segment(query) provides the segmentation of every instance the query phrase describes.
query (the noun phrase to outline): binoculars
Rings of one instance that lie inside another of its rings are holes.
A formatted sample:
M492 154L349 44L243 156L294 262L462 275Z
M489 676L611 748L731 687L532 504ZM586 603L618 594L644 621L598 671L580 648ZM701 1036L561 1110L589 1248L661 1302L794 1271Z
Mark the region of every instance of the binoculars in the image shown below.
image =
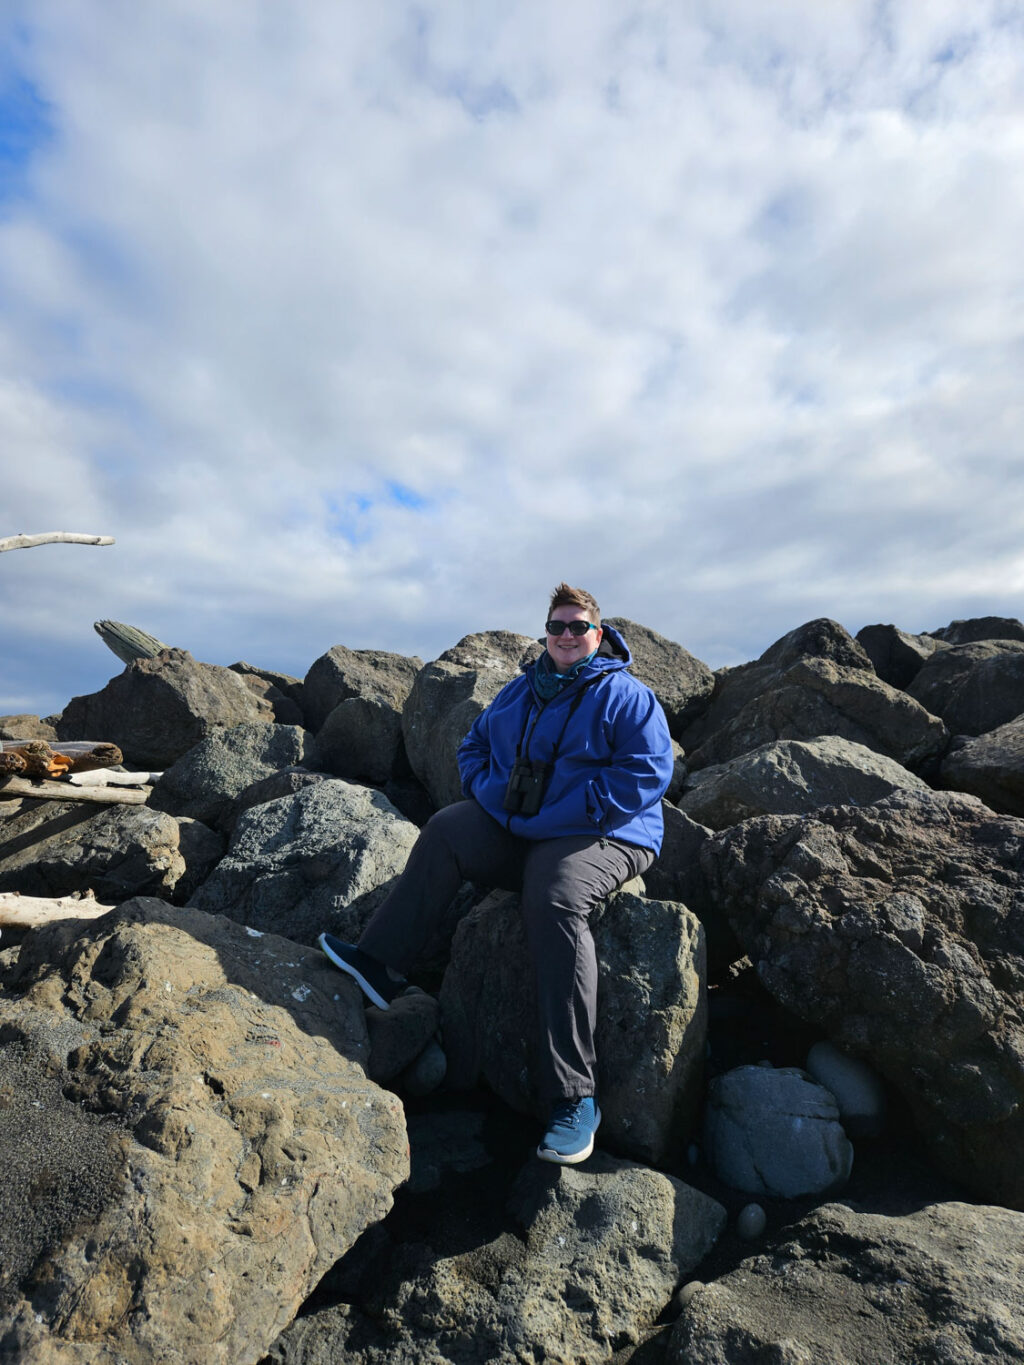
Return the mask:
M514 763L504 795L503 806L506 811L524 816L530 816L538 814L553 765L542 761L519 758Z

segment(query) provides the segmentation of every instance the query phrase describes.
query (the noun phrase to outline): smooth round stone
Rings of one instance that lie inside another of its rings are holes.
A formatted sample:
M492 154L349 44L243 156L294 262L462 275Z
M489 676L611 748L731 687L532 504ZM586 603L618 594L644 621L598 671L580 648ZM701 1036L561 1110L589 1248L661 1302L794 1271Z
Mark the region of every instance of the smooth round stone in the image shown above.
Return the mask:
M884 1130L886 1116L886 1097L882 1083L876 1072L866 1063L845 1053L829 1041L820 1041L809 1049L806 1066L808 1073L835 1097L843 1127L852 1137L876 1137Z
M447 1069L447 1061L445 1053L437 1042L432 1040L414 1061L405 1069L400 1078L400 1085L411 1096L424 1096L439 1088L444 1081Z
M703 1282L696 1280L692 1280L681 1287L677 1293L676 1298L676 1302L680 1310L685 1309L701 1290L705 1287Z
M739 1236L746 1240L754 1240L758 1238L764 1233L767 1223L767 1217L765 1211L761 1205L756 1203L750 1203L741 1210L737 1218L736 1230Z

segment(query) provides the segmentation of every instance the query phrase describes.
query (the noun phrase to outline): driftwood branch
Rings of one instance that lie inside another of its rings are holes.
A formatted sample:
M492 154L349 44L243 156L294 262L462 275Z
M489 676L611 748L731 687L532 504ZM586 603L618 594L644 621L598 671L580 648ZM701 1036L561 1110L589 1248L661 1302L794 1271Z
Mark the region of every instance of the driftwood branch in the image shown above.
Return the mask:
M5 779L0 778L0 800L12 797L26 797L64 801L82 801L109 804L144 804L153 788L77 787L68 782L41 779L35 780L11 775Z
M21 534L0 538L0 552L23 548L29 548L48 543L66 543L103 546L115 544L114 537L81 533L56 531L27 535Z
M99 903L91 892L81 899L71 896L56 898L44 898L25 896L16 892L0 893L0 926L12 928L31 928L60 919L79 918L96 919L116 907Z
M108 768L99 768L91 771L73 770L68 776L69 783L77 787L139 787L150 785L163 775L158 772L142 771L136 772L119 770Z

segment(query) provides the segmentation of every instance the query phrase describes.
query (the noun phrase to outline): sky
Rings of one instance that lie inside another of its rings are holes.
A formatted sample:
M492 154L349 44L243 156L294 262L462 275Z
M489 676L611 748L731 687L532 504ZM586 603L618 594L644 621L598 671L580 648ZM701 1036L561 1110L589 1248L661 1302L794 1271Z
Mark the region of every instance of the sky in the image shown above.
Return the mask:
M3 0L0 28L0 536L61 530L114 536L109 548L51 545L0 554L0 713L52 713L121 670L91 626L103 617L130 623L211 663L247 662L300 676L333 644L435 657L467 633L500 628L540 635L551 588L562 579L591 589L604 610L657 629L715 668L756 657L784 633L815 617L925 631L962 617L1024 613L1024 3L1001 0L520 0L365 4L362 0L106 0Z

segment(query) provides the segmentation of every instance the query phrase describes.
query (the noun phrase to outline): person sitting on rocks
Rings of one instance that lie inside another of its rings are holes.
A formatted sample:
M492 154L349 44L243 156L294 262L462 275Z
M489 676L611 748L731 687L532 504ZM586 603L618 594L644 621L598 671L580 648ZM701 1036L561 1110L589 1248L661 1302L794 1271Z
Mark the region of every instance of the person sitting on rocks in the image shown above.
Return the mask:
M598 604L589 592L560 582L551 599L544 652L501 691L476 720L457 752L465 800L439 810L422 829L402 874L354 946L323 932L318 943L333 963L354 978L371 1001L384 1010L405 987L405 977L463 881L518 891L540 1008L540 1095L551 1104L549 1126L536 1152L543 1160L563 1164L580 1163L591 1154L601 1117L596 1098L597 959L587 916L606 896L651 866L663 839L661 800L672 776L673 758L666 717L652 691L627 671L632 657L623 639L612 627L601 628Z

